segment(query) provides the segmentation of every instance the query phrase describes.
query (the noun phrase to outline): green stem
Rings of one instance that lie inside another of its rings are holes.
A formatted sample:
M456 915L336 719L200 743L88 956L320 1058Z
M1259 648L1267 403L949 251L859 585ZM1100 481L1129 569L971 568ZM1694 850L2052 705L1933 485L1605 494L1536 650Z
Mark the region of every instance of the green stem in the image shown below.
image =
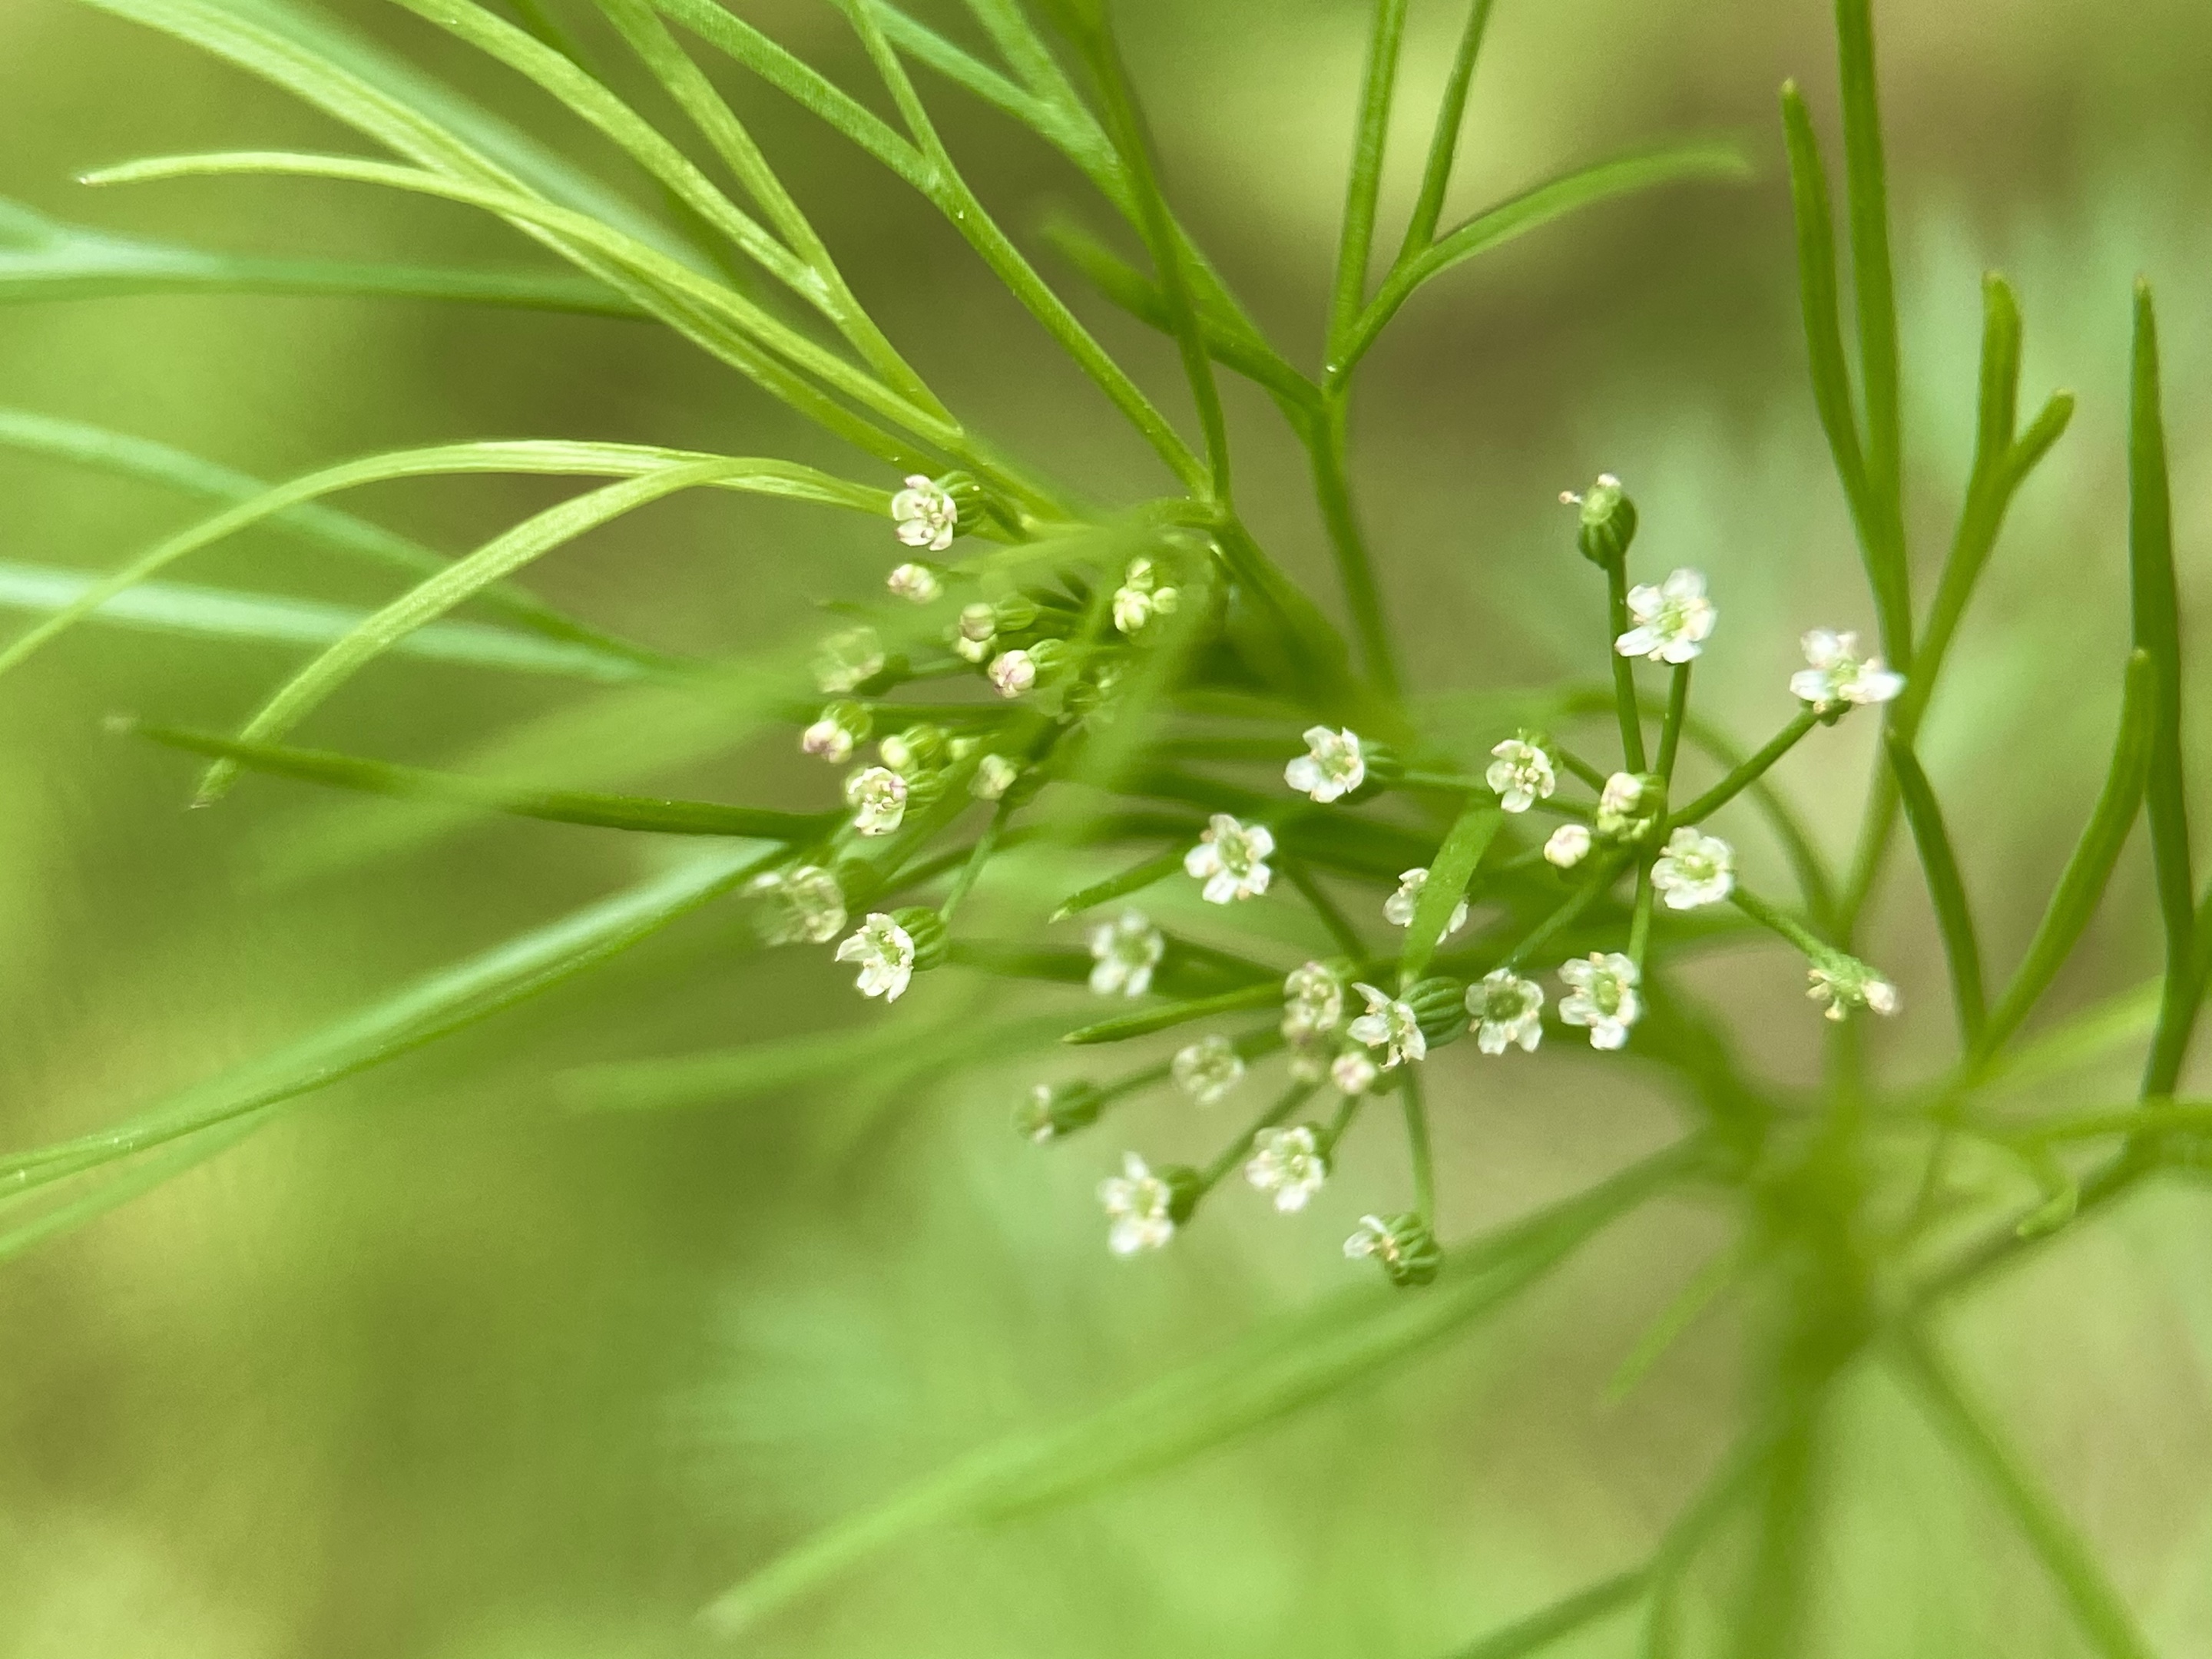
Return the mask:
M1815 964L1832 960L1838 952L1791 915L1757 896L1739 884L1730 894L1731 902L1750 917L1791 944Z
M1652 865L1647 860L1639 860L1637 887L1633 904L1628 954L1640 974L1644 966L1653 915L1656 890L1651 873Z
M1687 805L1670 814L1668 828L1701 822L1755 783L1817 725L1820 718L1808 706L1754 755L1741 762L1717 783Z
M1604 861L1589 880L1518 943L1498 965L1506 969L1517 969L1535 950L1572 923L1592 902L1611 885L1626 862L1627 854L1618 853L1604 856Z
M1693 662L1675 665L1670 683L1668 701L1662 724L1656 769L1662 778L1671 781L1686 714Z
M1366 957L1368 947L1341 909L1327 894L1302 860L1277 856L1277 866L1308 902L1341 951L1356 960Z
M1368 1097L1365 1094L1344 1096L1334 1116L1320 1140L1318 1149L1325 1158L1332 1158L1336 1146L1358 1117Z
M1563 744L1553 743L1547 745L1553 758L1569 771L1593 788L1601 792L1607 779L1606 773Z
M1317 497L1336 566L1339 583L1352 617L1366 675L1378 693L1395 700L1401 690L1394 648L1370 555L1352 500L1348 466L1348 391L1340 388L1327 396L1316 417L1305 423L1304 433Z
M1233 1141L1200 1174L1200 1193L1209 1193L1250 1154L1256 1137L1263 1131L1279 1124L1296 1112L1317 1090L1318 1085L1297 1083L1252 1121L1238 1140Z
M992 857L998 852L1001 836L1014 810L1010 803L1000 802L967 860L961 866L939 910L939 919L949 925L954 914Z
M1328 333L1328 359L1332 368L1352 339L1364 301L1396 71L1409 0L1376 0L1364 75L1360 110L1334 286Z
M1401 1086L1400 1093L1407 1133L1414 1194L1414 1211L1425 1220L1434 1222L1435 1197L1432 1148L1419 1069L1409 1069Z
M1451 178L1473 77L1494 0L1473 0L1440 101L1420 191L1407 226L1398 263L1401 267L1428 249L1434 237Z
M1625 559L1614 559L1607 567L1610 629L1605 646L1611 663L1626 770L1639 774L1647 770L1648 764L1632 660L1615 649L1615 642L1631 629L1632 623L1627 604L1628 586Z

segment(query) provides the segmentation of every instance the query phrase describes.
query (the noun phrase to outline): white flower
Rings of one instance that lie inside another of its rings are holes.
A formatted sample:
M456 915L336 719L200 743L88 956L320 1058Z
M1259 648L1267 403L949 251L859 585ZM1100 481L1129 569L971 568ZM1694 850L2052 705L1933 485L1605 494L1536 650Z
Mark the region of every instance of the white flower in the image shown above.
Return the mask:
M1176 1227L1171 1214L1173 1192L1168 1182L1153 1175L1139 1155L1133 1152L1124 1154L1122 1176L1103 1180L1098 1189L1100 1200L1110 1222L1109 1248L1117 1255L1131 1255L1140 1250L1161 1249L1171 1240Z
M864 627L842 631L825 639L818 647L814 666L817 684L825 694L840 695L850 692L882 671L886 661L881 641L873 629Z
M1186 873L1206 883L1201 894L1206 902L1224 904L1266 893L1273 874L1265 860L1275 850L1272 833L1262 825L1244 826L1231 814L1213 814L1198 844L1185 857Z
M1856 634L1815 629L1804 634L1800 641L1809 667L1793 674L1789 685L1792 693L1822 714L1838 707L1884 703L1897 697L1905 687L1905 677L1886 668L1881 656L1858 657Z
M1382 906L1385 920L1400 927L1411 927L1419 900L1430 872L1424 867L1401 872L1400 888ZM1455 907L1443 937L1449 938L1464 927L1469 915L1469 904L1463 898Z
M1175 1083L1201 1106L1210 1106L1220 1101L1243 1080L1246 1064L1228 1038L1214 1033L1180 1050L1173 1058L1170 1069Z
M1142 912L1133 909L1126 910L1115 920L1092 928L1087 939L1095 963L1088 981L1091 992L1100 995L1121 994L1133 998L1144 995L1150 988L1153 969L1164 954L1165 942L1160 932Z
M801 747L804 753L823 759L833 764L842 764L850 758L855 747L855 740L851 732L837 720L825 716L807 727L802 734Z
M908 546L940 551L949 547L956 534L958 520L957 505L951 495L925 476L911 475L905 479L906 488L894 495L890 507L899 541Z
M912 937L889 914L871 913L859 929L839 945L835 960L861 964L856 984L863 994L870 998L882 996L887 1003L896 1000L911 981L915 950Z
M826 943L842 931L848 916L843 895L834 876L826 868L804 864L784 871L766 872L752 880L748 890L769 900L773 908L763 934L767 943L779 945L801 942Z
M988 603L976 602L964 606L947 636L955 652L969 662L981 663L991 656L997 628L997 616L994 608Z
M1651 879L1668 908L1686 910L1725 900L1735 888L1734 851L1729 843L1686 826L1676 829L1668 841L1664 853L1652 866Z
M1705 577L1694 569L1676 569L1657 587L1640 584L1627 594L1627 607L1638 625L1619 636L1614 647L1620 655L1680 665L1698 658L1717 621L1717 611L1705 595Z
M886 585L890 593L918 605L927 605L939 598L942 591L942 582L936 571L927 564L908 562L894 568L887 577Z
M991 684L1002 697L1014 698L1033 689L1037 678L1037 668L1030 654L1026 650L1016 649L1001 653L990 663L987 673Z
M1328 1173L1326 1160L1318 1150L1315 1133L1310 1127L1261 1130L1255 1138L1255 1153L1245 1166L1246 1177L1253 1187L1272 1195L1277 1212L1289 1213L1303 1210L1314 1193L1322 1188Z
M1596 833L1609 839L1635 839L1650 829L1652 815L1648 806L1654 792L1644 776L1623 771L1612 774L1601 788L1595 821Z
M1343 1016L1343 987L1334 972L1320 962L1309 962L1286 976L1284 990L1285 1006L1281 1027L1286 1036L1295 1033L1316 1034L1334 1030Z
M969 784L970 793L976 798L988 801L997 801L1003 798L1019 776L1019 766L1010 758L995 753L983 755L979 761Z
M877 836L892 834L901 826L908 799L908 784L896 772L878 765L848 775L843 787L847 802L855 810L854 828L861 836Z
M1504 968L1492 971L1467 991L1465 1000L1482 1054L1499 1055L1516 1042L1525 1052L1534 1053L1541 1040L1540 1014L1546 997L1539 984Z
M1587 856L1593 844L1592 832L1589 827L1578 823L1569 823L1561 825L1553 831L1544 845L1543 856L1550 863L1561 869L1571 869Z
M1364 1049L1352 1048L1340 1054L1328 1069L1331 1080L1340 1093L1348 1096L1363 1095L1374 1086L1381 1072Z
M1508 739L1497 744L1491 752L1495 758L1486 772L1486 785L1499 796L1501 807L1509 813L1526 812L1535 801L1553 795L1558 783L1551 759L1541 748L1521 739Z
M1616 1050L1625 1046L1629 1028L1641 1017L1641 1003L1636 988L1640 978L1636 964L1626 955L1593 952L1586 958L1571 959L1561 966L1559 975L1573 991L1559 1003L1559 1016L1566 1024L1589 1028L1591 1047L1602 1050Z
M1413 1009L1407 1003L1392 999L1378 988L1363 983L1353 986L1367 1001L1367 1012L1354 1019L1346 1029L1352 1040L1382 1052L1382 1068L1387 1071L1406 1061L1419 1061L1425 1057L1426 1042Z
M1851 958L1838 957L1833 963L1808 969L1808 998L1825 1005L1825 1018L1839 1023L1854 1009L1865 1008L1885 1017L1893 1017L1901 1009L1901 999L1896 987L1874 969Z
M1179 603L1179 590L1170 586L1158 586L1151 560L1138 557L1127 566L1124 583L1113 595L1112 610L1116 629L1126 635L1139 631L1154 615L1173 614Z
M1359 738L1349 729L1335 732L1317 725L1302 734L1310 752L1290 762L1285 769L1285 779L1291 788L1309 795L1316 803L1328 804L1360 787L1367 769Z
M1342 1250L1348 1259L1359 1260L1379 1256L1386 1262L1394 1262L1401 1253L1401 1248L1389 1224L1381 1217L1370 1214L1361 1217L1353 1233L1346 1239Z

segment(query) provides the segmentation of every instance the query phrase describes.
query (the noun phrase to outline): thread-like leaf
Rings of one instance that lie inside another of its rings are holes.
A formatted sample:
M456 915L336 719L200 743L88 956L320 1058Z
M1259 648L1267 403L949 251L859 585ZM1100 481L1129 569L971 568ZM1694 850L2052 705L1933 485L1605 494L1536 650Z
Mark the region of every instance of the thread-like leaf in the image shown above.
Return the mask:
M1173 848L1145 860L1129 868L1077 891L1058 905L1048 920L1063 921L1112 901L1139 892L1182 871L1186 853L1181 848Z
M1374 0L1372 25L1364 63L1361 96L1334 283L1328 336L1328 366L1332 375L1353 356L1350 349L1364 301L1382 173L1408 0Z
M780 854L746 846L706 853L653 879L420 980L268 1056L199 1085L117 1126L86 1136L0 1158L0 1193L27 1190L248 1119L264 1122L276 1107L447 1036L624 951L675 920L736 889Z
M1342 344L1331 366L1331 380L1340 380L1372 345L1395 314L1421 285L1465 261L1589 204L1668 183L1695 179L1740 179L1750 176L1752 168L1739 146L1710 139L1677 143L1595 164L1553 179L1483 212L1446 234L1425 252L1394 269L1353 324L1347 325Z
M1066 1426L1020 1435L978 1452L803 1542L738 1584L709 1609L708 1617L725 1631L739 1631L908 1536L957 1522L997 1518L1034 1510L1173 1464L1364 1382L1496 1310L1589 1238L1680 1176L1697 1158L1695 1144L1684 1144L1486 1238L1452 1251L1437 1285L1416 1297L1376 1285L1339 1294L1305 1313L1264 1328L1224 1352Z
M1469 881L1504 821L1504 814L1493 800L1479 798L1464 809L1447 835L1432 863L1417 899L1400 965L1402 985L1409 986L1420 978L1443 940L1451 915L1466 893Z
M731 837L788 843L812 841L827 834L845 818L842 812L803 814L707 802L562 790L517 788L507 784L341 754L234 740L210 733L149 725L133 725L126 728L166 746L231 762L246 769L378 795L447 802L504 814L581 825L672 835Z
M1281 1000L1280 985L1272 980L1237 990L1121 1017L1068 1031L1061 1040L1071 1045L1086 1046L1130 1040L1219 1014L1267 1006ZM1083 966L1087 975L1087 958Z
M2155 718L2156 671L2148 653L2138 651L2130 655L2118 736L2104 789L2062 876L2019 969L1990 1017L1978 1053L1985 1058L2017 1030L2066 960L2095 910L2141 806L2151 754Z
M1917 848L1943 942L1962 1038L1969 1050L1978 1043L1987 1017L1980 949L1971 907L1939 802L1910 744L1892 734L1887 739L1887 759L1897 782L1905 817Z
M1468 14L1439 103L1419 193L1408 222L1400 257L1401 262L1414 258L1431 243L1450 182L1473 78L1494 0L1470 0Z

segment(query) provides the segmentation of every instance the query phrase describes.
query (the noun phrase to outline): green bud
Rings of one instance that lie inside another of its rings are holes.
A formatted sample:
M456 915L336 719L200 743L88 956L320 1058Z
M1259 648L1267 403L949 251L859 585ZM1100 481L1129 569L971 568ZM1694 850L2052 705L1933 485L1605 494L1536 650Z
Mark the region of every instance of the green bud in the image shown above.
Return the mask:
M1428 1048L1433 1049L1455 1041L1467 1031L1465 1001L1468 988L1464 982L1447 977L1438 976L1421 980L1402 994L1402 999L1413 1011Z
M1401 1287L1427 1285L1435 1279L1442 1264L1442 1252L1427 1223L1420 1215L1409 1212L1387 1217L1365 1217L1344 1248L1351 1257L1371 1256L1377 1261L1392 1283Z
M935 770L921 770L909 775L903 775L907 787L907 805L909 811L930 805L944 798L948 787L943 772Z
M1198 1170L1184 1165L1174 1165L1155 1170L1154 1174L1170 1188L1169 1218L1178 1227L1186 1224L1194 1213L1205 1189L1203 1178Z
M891 912L892 921L908 933L915 946L914 970L923 971L943 965L950 952L945 925L936 909L913 906Z
M1578 495L1568 491L1561 496L1562 502L1579 507L1578 546L1583 556L1602 568L1611 568L1624 562L1638 526L1636 507L1616 477L1602 473L1587 492Z
M951 497L956 507L957 532L963 534L973 532L987 510L988 499L982 487L973 477L963 471L954 471L933 480L937 488Z
M878 749L884 764L905 777L936 766L947 757L950 747L944 728L930 724L918 724L883 739Z
M995 601L991 608L996 631L1001 634L1018 634L1033 626L1040 615L1040 607L1031 599L1022 594L1010 594Z
M1080 1081L1068 1084L1035 1085L1014 1112L1014 1124L1018 1133L1041 1144L1065 1137L1097 1121L1105 1100L1102 1091L1092 1083Z

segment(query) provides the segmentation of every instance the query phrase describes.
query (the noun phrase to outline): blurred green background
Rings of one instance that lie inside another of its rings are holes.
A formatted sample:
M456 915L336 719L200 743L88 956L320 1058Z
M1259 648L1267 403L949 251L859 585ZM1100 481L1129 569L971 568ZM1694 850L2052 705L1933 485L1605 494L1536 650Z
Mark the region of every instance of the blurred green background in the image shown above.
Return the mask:
M0 1269L0 1655L533 1656L689 1653L714 1594L811 1528L1016 1428L1053 1422L1226 1341L1350 1271L1334 1242L1362 1208L1393 1206L1401 1176L1385 1136L1349 1145L1316 1212L1285 1220L1226 1201L1164 1257L1111 1261L1090 1190L1127 1134L1182 1156L1198 1141L1165 1102L1048 1153L1006 1129L1020 1068L933 1090L842 1081L656 1113L579 1111L561 1078L601 1061L726 1046L875 1014L815 954L747 955L714 913L463 1041L316 1097L274 1127L150 1197ZM1745 189L1682 188L1585 213L1436 283L1409 308L1372 362L1359 410L1359 481L1415 684L1431 691L1536 682L1594 666L1586 572L1570 552L1553 497L1610 467L1630 480L1650 563L1709 572L1724 617L1700 703L1743 737L1760 738L1787 711L1782 686L1802 628L1871 623L1802 374L1773 91L1786 74L1830 111L1826 9L1810 0L1500 0L1454 200L1462 207L1662 136L1739 131L1762 161ZM1964 848L1994 959L2022 944L2095 788L2126 647L2123 422L2129 282L2160 285L2186 626L2202 639L2212 546L2212 12L2200 0L1948 0L1880 15L1906 349L1912 528L1925 574L1946 540L1971 443L1978 272L2005 270L2028 324L2025 395L2063 384L2082 399L2070 436L2024 494L1923 745ZM749 1638L750 1651L830 1656L1338 1655L1426 1656L1638 1559L1726 1443L1738 1401L1741 1329L1728 1310L1702 1321L1636 1391L1609 1403L1603 1387L1656 1307L1719 1245L1722 1217L1662 1206L1622 1226L1498 1321L1377 1386L1184 1468L1033 1520L938 1536L884 1556ZM186 814L189 764L101 734L101 717L128 709L181 724L236 724L294 661L264 649L88 629L9 679L0 726L0 1115L11 1148L99 1125L360 1001L636 878L668 851L611 833L542 824L478 825L386 848L356 836L366 809L260 780L216 811ZM685 345L644 326L407 302L140 298L0 309L0 399L159 439L267 477L417 443L483 437L591 436L852 464ZM2202 1193L2158 1190L2041 1256L1962 1315L1955 1334L1969 1370L2048 1474L2167 1659L2212 1655L2212 1231ZM530 252L463 209L289 182L216 181L94 194L70 182L88 167L145 154L248 147L360 150L355 137L240 73L64 0L0 4L0 191L59 218L240 250L522 264ZM1123 0L1130 54L1163 137L1170 183L1202 241L1296 360L1316 351L1365 9L1348 0ZM1878 1377L1854 1389L1818 1542L1820 1653L2014 1659L2087 1652L1999 1514ZM927 210L795 112L750 90L763 136L863 295L964 413L1102 493L1126 497L1158 483L1131 437ZM672 502L564 550L532 574L541 592L615 628L676 648L732 653L805 626L805 606L878 580L887 538L866 526L732 500ZM1676 1112L1661 1084L1573 1059L1486 1071L1455 1048L1439 1060L1443 1231L1456 1237L1572 1188L1671 1134ZM455 669L387 663L333 703L304 740L455 766L505 729L592 694ZM0 455L0 558L111 568L195 509L161 491ZM1933 1066L1948 1018L1916 878L1901 863L1885 890L1869 953L1905 986L1883 1062L1900 1076ZM1262 400L1238 386L1241 494L1262 538L1319 589L1327 567L1297 458ZM1104 224L1078 180L989 115L933 90L987 199L1032 231L1050 209ZM550 498L547 487L494 478L380 487L348 504L407 532L461 550ZM621 170L530 90L380 0L331 8L617 177ZM1705 975L1758 1061L1802 1076L1815 1030L1792 976L1759 957ZM294 543L256 535L201 556L179 574L353 604L387 588ZM2064 1006L2136 983L2155 969L2139 848L2063 985ZM1870 732L1847 728L1792 759L1786 783L1838 848L1847 842ZM862 68L833 10L815 0L738 0L737 9L848 84ZM1414 161L1413 116L1440 82L1459 8L1419 0L1393 199L1402 212ZM655 774L672 792L818 792L823 780L770 749ZM1079 298L1105 338L1170 390L1171 354ZM2073 1080L2057 1102L2118 1097L2132 1060ZM975 1006L945 983L911 1000L925 1024ZM1618 1622L1559 1650L1594 1657L1633 1650ZM2190 688L2200 762L2212 732L2206 675Z

